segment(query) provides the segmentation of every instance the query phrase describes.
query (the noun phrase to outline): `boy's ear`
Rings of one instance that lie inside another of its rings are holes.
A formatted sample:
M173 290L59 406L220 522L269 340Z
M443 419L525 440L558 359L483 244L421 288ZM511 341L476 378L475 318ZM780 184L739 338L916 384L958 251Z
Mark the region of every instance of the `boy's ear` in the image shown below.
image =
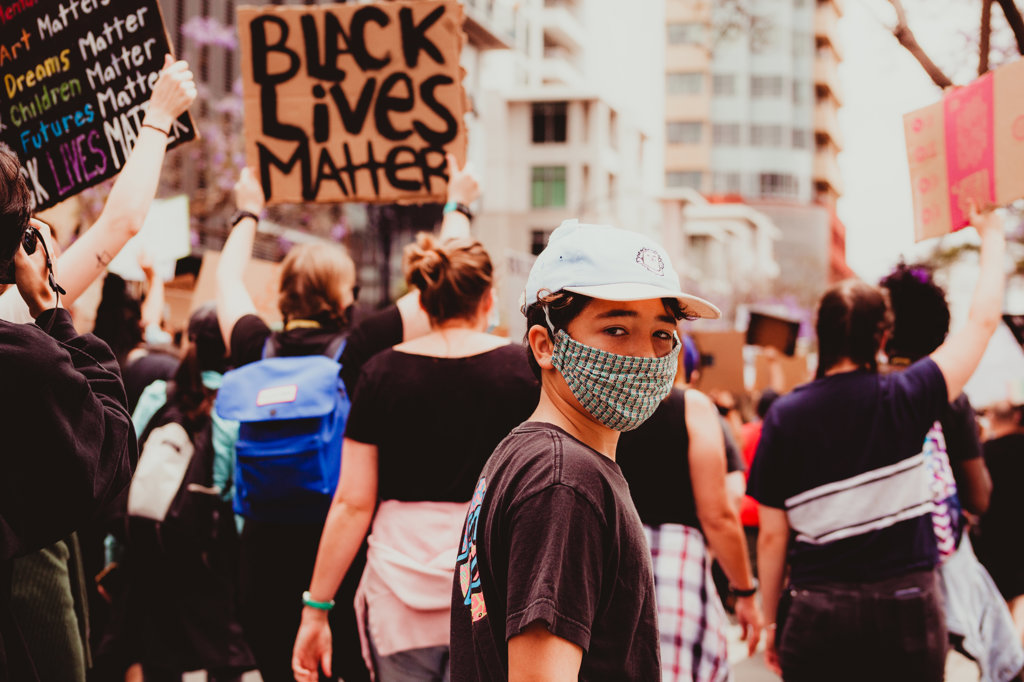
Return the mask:
M554 368L551 359L553 351L553 343L549 332L544 326L538 325L534 325L529 330L527 336L531 351L539 367L543 370L550 370Z

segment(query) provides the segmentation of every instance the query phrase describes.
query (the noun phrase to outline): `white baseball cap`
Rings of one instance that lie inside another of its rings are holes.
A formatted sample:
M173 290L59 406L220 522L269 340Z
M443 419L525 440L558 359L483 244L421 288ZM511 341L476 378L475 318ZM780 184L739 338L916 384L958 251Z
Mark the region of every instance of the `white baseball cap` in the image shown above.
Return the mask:
M524 308L536 302L539 294L555 293L564 290L599 299L617 301L630 301L660 298L676 298L688 316L716 319L721 317L721 311L708 301L681 291L679 278L666 252L659 244L639 233L606 225L582 224L575 218L563 222L550 236L547 246L537 258L528 277L524 294Z

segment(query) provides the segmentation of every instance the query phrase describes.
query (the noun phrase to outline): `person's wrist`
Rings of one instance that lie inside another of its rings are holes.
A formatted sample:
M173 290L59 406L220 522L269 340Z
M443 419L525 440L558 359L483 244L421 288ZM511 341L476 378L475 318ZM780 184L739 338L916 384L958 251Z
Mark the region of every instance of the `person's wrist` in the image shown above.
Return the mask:
M169 129L176 117L173 113L165 110L161 107L155 106L151 104L148 109L143 119L143 123L152 125L165 130Z
M471 210L467 204L459 201L451 200L451 199L444 205L443 212L444 215L454 212L462 213L467 219L472 220L473 215Z
M730 593L737 598L750 598L755 595L759 586L756 578L751 581L750 587L739 588L731 584L729 586Z
M308 622L312 622L319 623L328 621L328 617L329 611L318 609L304 604L302 611L302 619Z
M230 227L233 228L245 220L250 219L257 225L261 218L261 215L259 211L254 211L247 209L239 209L230 217Z

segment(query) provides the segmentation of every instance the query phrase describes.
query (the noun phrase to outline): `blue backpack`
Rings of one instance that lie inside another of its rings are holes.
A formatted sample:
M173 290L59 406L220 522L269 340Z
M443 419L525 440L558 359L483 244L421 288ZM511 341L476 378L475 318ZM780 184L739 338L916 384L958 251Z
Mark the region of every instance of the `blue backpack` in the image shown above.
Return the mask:
M321 355L275 357L270 338L265 346L262 359L225 373L215 406L218 416L240 422L236 453L234 512L247 519L288 523L322 523L326 517L339 477L343 434L351 404L339 375L341 355L346 341L338 336Z

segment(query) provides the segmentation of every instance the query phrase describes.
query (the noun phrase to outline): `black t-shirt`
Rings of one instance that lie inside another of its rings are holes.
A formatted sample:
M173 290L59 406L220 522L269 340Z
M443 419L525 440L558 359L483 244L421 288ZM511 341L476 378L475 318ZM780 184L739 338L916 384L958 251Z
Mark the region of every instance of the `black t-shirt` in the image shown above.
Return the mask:
M1021 529L1024 525L1024 505L1017 499L1024 476L1024 434L1012 434L988 441L984 445L984 455L993 483L989 507L981 519L977 541L978 556L987 564L996 563L999 569L1010 565L1019 573L1024 572L1024 557L1020 551Z
M689 439L686 422L685 391L675 388L660 405L652 416L638 428L621 434L618 443L616 460L629 485L636 508L643 523L652 526L668 523L681 524L700 529L690 475L689 460Z
M763 505L785 509L793 534L788 548L792 583L800 585L826 581L872 581L929 568L937 562L937 549L932 526L930 480L922 452L925 435L947 406L946 384L940 370L929 357L900 372L884 375L866 371L846 372L818 379L778 399L764 419L761 439L751 469L747 492Z
M302 327L274 334L262 319L251 314L240 318L232 329L230 346L232 366L238 367L261 359L267 339L273 334L275 346L275 354L279 356L295 356L321 354L333 339L344 331L339 328L312 328ZM400 314L396 306L392 305L363 319L349 332L341 360L342 368L340 373L349 395L353 394L362 366L375 354L403 341L403 328Z
M976 414L966 395L962 393L953 402L948 405L940 419L948 456L951 463L955 465L969 460L983 457L982 447L978 430ZM958 467L953 466L954 473L959 474ZM958 488L962 482L957 480Z
M412 354L390 349L375 355L363 368L346 426L346 438L378 446L379 495L382 500L468 502L482 467L499 442L537 407L540 387L530 369L522 346L509 344L471 357L441 358Z
M453 589L451 645L451 681L456 682L506 680L508 671L508 640L540 620L551 633L583 648L580 681L631 680L648 682L661 679L655 594L649 549L626 482L617 464L550 424L528 422L517 428L500 444L486 464L474 492L460 546Z
M180 362L180 358L174 355L160 351L153 350L129 363L122 372L129 413L133 413L140 397L145 388L155 381L172 379Z

